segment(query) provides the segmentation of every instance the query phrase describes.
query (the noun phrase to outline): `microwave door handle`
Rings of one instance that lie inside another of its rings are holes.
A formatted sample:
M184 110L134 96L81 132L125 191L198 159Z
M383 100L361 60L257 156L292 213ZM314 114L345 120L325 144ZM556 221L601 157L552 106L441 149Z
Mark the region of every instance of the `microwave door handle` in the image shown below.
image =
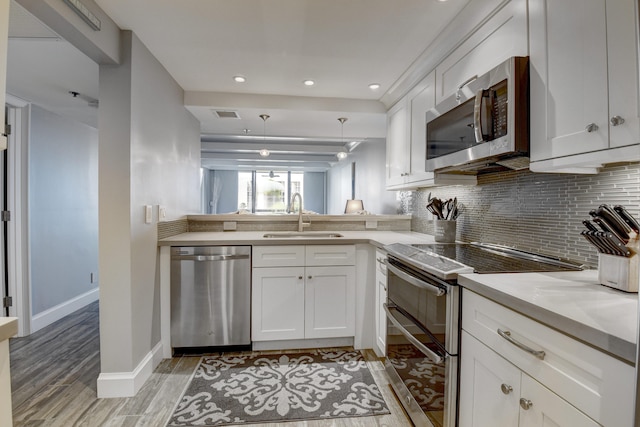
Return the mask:
M393 324L405 337L434 363L439 364L443 362L444 358L431 350L422 343L409 332L395 317L391 312L391 310L385 302L383 307L387 315L387 317Z
M474 105L474 122L473 124L476 142L476 143L480 143L484 141L483 125L482 120L482 110L484 98L485 91L482 89L476 93Z
M413 285L426 290L438 296L446 295L446 290L437 286L427 283L412 276L402 271L391 264L385 259L384 263L389 271L409 283Z

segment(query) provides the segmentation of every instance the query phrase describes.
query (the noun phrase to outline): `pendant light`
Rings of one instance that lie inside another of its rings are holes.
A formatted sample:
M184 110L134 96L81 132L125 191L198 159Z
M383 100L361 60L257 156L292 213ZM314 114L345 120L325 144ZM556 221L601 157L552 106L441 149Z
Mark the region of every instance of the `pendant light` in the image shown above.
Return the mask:
M345 117L341 117L337 119L341 124L341 140L342 146L341 151L335 154L339 161L345 159L348 155L344 148L344 138L343 133L344 123L349 119Z
M266 147L266 120L271 117L270 116L266 114L262 114L259 116L263 121L263 147L259 152L260 156L264 157L268 157L270 154L269 150Z

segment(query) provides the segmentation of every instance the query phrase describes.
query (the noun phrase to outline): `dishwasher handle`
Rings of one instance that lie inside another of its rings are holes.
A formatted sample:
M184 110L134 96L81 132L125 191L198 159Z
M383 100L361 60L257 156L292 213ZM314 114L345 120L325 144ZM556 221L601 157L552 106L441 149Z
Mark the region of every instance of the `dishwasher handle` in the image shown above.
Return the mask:
M250 259L250 255L173 255L172 258L174 260L184 260L201 262L212 261L226 261L244 259Z

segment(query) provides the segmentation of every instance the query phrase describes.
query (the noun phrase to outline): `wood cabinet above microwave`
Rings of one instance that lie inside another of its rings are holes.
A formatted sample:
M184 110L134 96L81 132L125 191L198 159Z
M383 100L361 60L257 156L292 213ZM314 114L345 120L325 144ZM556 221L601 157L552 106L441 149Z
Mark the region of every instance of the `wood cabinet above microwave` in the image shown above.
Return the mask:
M565 0L560 2L545 0L530 0L530 50L531 108L531 170L537 172L597 173L598 167L608 163L640 160L640 127L638 61L638 5L636 0Z

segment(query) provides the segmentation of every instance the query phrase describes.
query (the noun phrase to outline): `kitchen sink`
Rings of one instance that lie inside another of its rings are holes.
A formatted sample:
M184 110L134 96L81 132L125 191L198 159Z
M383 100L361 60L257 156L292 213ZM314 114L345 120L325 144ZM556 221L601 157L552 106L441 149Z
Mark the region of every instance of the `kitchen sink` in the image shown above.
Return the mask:
M313 239L325 239L340 238L344 235L334 232L271 232L263 235L264 238L274 238Z

